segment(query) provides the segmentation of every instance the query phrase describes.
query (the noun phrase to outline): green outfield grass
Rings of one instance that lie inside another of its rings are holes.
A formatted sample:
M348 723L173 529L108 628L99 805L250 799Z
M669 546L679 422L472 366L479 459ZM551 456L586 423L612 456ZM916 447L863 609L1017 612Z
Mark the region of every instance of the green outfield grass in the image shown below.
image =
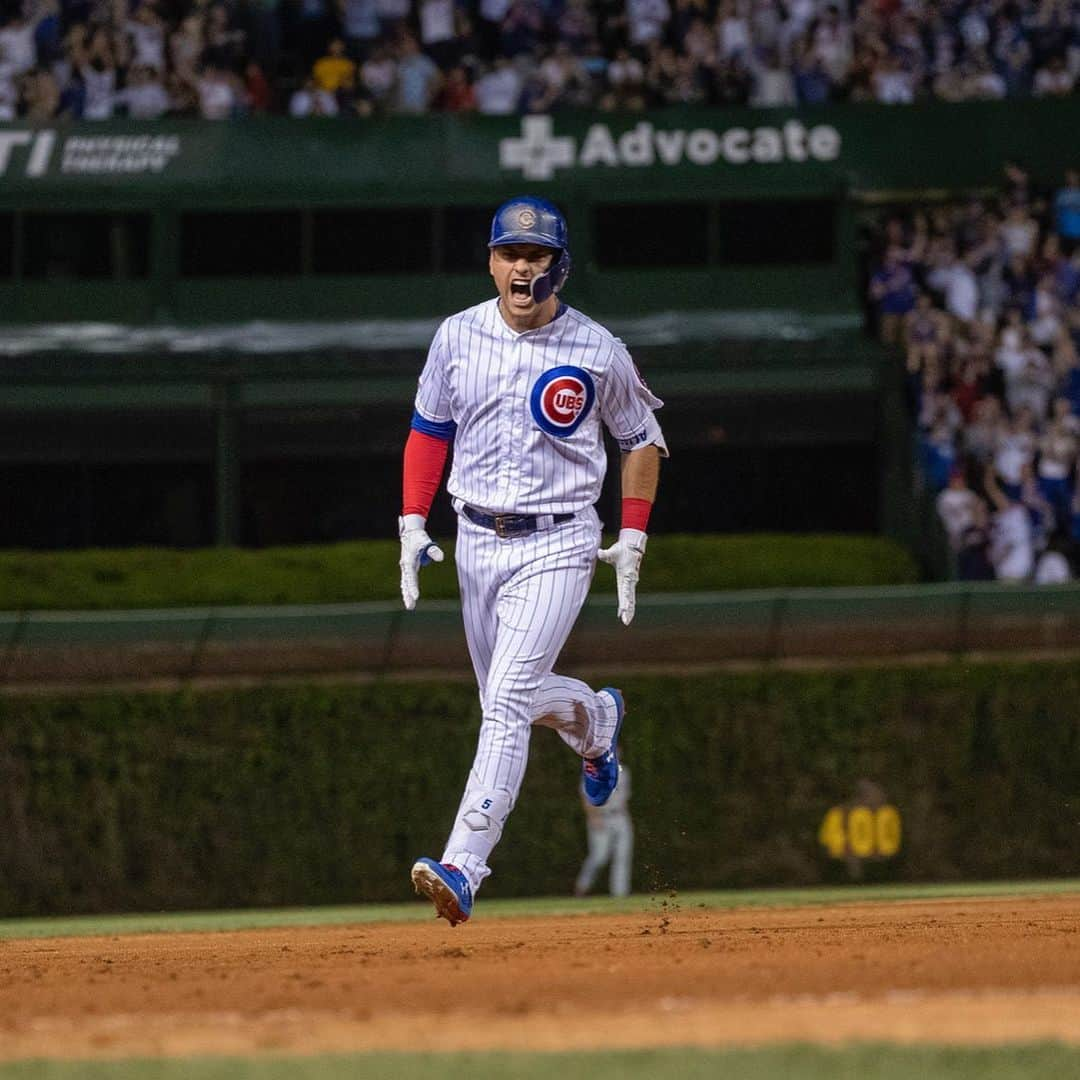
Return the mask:
M433 1080L452 1077L473 1080L596 1080L704 1080L709 1077L730 1080L1032 1080L1059 1080L1080 1075L1080 1048L1048 1044L1000 1048L900 1047L871 1044L835 1049L796 1045L757 1049L709 1050L696 1049L540 1054L477 1053L447 1054L373 1054L303 1058L148 1060L83 1063L33 1061L0 1066L0 1080L349 1080L359 1077L393 1080Z
M565 897L478 900L475 918L529 917L648 912L677 907L683 910L794 906L877 901L1080 894L1080 878L1040 881L883 885L643 894L620 900L600 896L581 900ZM173 912L0 920L0 939L177 932L204 932L281 927L338 925L373 922L402 922L428 920L432 917L430 905L418 899L397 904L281 909L253 909L207 912Z

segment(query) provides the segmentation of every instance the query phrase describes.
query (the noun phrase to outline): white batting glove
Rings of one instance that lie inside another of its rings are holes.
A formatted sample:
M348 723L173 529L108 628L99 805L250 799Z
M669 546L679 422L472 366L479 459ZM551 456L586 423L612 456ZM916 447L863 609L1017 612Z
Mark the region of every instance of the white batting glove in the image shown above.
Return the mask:
M618 600L618 616L627 627L634 617L636 605L636 588L639 577L639 568L644 555L647 541L647 534L639 530L624 527L620 532L618 541L609 548L599 550L596 557L615 568Z
M442 562L445 554L431 539L425 528L426 520L422 515L410 514L399 518L399 534L401 545L400 569L401 573L400 587L405 609L413 610L419 597L419 584L418 577L420 567L435 562Z

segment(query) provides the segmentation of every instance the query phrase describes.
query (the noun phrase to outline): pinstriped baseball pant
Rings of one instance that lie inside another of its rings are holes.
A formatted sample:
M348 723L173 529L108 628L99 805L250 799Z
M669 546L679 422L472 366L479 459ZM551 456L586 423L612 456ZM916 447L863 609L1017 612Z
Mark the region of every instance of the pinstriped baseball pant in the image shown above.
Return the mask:
M586 598L595 566L601 524L591 507L567 522L528 536L504 539L460 516L455 558L461 591L466 638L478 683L483 716L476 753L464 794L442 860L460 867L476 889L489 873L488 860L518 795L525 772L532 725L552 727L578 756L594 757L609 749L617 721L614 702L608 694L598 694L582 681L553 674L552 670Z

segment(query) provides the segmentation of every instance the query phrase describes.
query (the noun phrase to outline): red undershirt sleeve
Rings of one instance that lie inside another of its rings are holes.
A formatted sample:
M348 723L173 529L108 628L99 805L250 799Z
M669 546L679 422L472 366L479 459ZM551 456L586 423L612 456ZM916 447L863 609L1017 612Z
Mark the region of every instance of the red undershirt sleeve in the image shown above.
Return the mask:
M413 428L406 441L403 458L403 515L416 514L427 517L441 480L450 445L449 439L425 433Z

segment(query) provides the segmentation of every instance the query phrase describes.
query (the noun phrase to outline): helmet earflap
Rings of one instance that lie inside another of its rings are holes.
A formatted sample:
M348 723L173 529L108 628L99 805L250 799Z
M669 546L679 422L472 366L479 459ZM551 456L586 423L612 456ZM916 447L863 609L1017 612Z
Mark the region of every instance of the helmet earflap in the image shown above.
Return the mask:
M558 294L567 279L571 266L569 252L564 249L558 253L551 266L545 273L534 278L530 284L530 292L535 303L542 303L553 295Z

